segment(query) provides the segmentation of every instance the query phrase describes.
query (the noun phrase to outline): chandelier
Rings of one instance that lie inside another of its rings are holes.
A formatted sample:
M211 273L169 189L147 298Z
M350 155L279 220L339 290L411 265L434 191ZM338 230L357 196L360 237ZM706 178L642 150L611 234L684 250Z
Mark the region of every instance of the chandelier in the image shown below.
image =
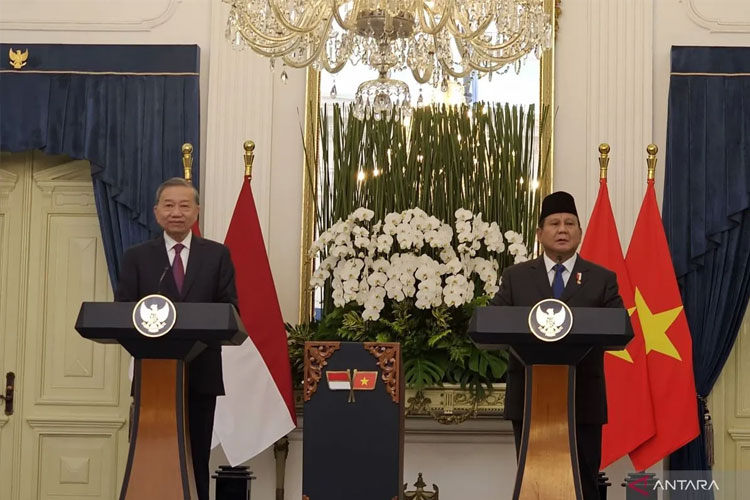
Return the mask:
M544 9L544 0L223 0L231 6L225 35L237 47L247 46L257 53L270 58L272 67L276 59L293 68L310 67L332 73L338 73L347 63L366 65L378 72L378 80L387 79L390 72L409 69L417 82L437 87L448 80L495 72L531 53L537 57L551 45L552 33L551 17Z

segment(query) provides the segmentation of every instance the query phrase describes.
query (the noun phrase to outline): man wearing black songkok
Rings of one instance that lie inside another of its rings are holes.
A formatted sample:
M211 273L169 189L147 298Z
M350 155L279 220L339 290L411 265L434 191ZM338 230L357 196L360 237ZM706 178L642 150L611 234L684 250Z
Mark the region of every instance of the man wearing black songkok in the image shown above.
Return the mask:
M576 251L581 241L582 232L573 197L565 192L554 192L543 200L537 233L537 238L544 250L541 257L509 267L503 273L499 291L491 302L493 306L531 306L546 298L558 298L571 307L623 307L614 273L578 256ZM576 371L576 396L575 411L578 458L584 500L599 500L597 480L601 456L601 440L602 426L607 420L607 411L602 349L593 349L579 364ZM508 367L505 407L505 418L512 421L517 453L520 447L524 405L524 366L511 354Z

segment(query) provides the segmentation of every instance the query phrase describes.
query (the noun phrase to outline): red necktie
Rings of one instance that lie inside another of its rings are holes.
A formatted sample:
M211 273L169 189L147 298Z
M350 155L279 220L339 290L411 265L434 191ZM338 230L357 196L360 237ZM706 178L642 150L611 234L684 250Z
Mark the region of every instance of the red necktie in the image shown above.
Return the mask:
M180 254L182 249L186 247L182 244L178 243L173 246L175 255L172 267L173 276L179 293L182 293L182 287L183 285L185 272L183 262Z

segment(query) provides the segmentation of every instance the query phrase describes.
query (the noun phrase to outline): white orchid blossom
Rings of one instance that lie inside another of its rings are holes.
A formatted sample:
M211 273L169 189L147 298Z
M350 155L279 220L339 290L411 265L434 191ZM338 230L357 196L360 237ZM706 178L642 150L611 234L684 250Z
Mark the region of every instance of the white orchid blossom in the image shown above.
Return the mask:
M425 310L441 306L459 307L472 301L478 292L493 296L500 287L498 255L506 251L517 262L528 260L528 251L520 234L509 229L503 233L497 223L484 221L481 213L474 215L471 211L461 208L455 212L456 222L454 228L418 208L387 214L384 219L373 224L374 212L360 207L344 220L340 220L318 237L309 250L311 257L321 259L310 280L311 287L321 288L330 280L334 306L341 307L352 302L363 308L362 318L367 321L378 321L387 302L400 302L412 298L416 307Z

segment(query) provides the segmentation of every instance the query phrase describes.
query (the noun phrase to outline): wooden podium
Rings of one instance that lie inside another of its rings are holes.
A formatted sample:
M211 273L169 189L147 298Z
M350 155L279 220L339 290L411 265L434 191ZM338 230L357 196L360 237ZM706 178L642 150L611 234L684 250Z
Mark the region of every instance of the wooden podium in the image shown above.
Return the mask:
M145 337L136 331L133 325L133 310L135 303L111 303L82 303L75 329L85 338L102 343L119 343L136 359L133 385L135 406L128 459L120 496L120 500L132 500L150 498L182 500L197 498L190 449L189 431L185 409L186 382L184 365L209 345L240 345L248 337L236 310L231 304L193 303L176 303L176 322L172 330L158 338Z
M572 328L567 336L556 342L544 342L530 332L529 314L532 307L485 307L476 309L469 326L469 336L479 348L496 350L507 346L526 366L525 404L522 437L513 500L582 500L580 476L578 466L575 427L575 367L593 347L605 350L622 349L634 337L627 310L616 308L572 308L573 319Z

